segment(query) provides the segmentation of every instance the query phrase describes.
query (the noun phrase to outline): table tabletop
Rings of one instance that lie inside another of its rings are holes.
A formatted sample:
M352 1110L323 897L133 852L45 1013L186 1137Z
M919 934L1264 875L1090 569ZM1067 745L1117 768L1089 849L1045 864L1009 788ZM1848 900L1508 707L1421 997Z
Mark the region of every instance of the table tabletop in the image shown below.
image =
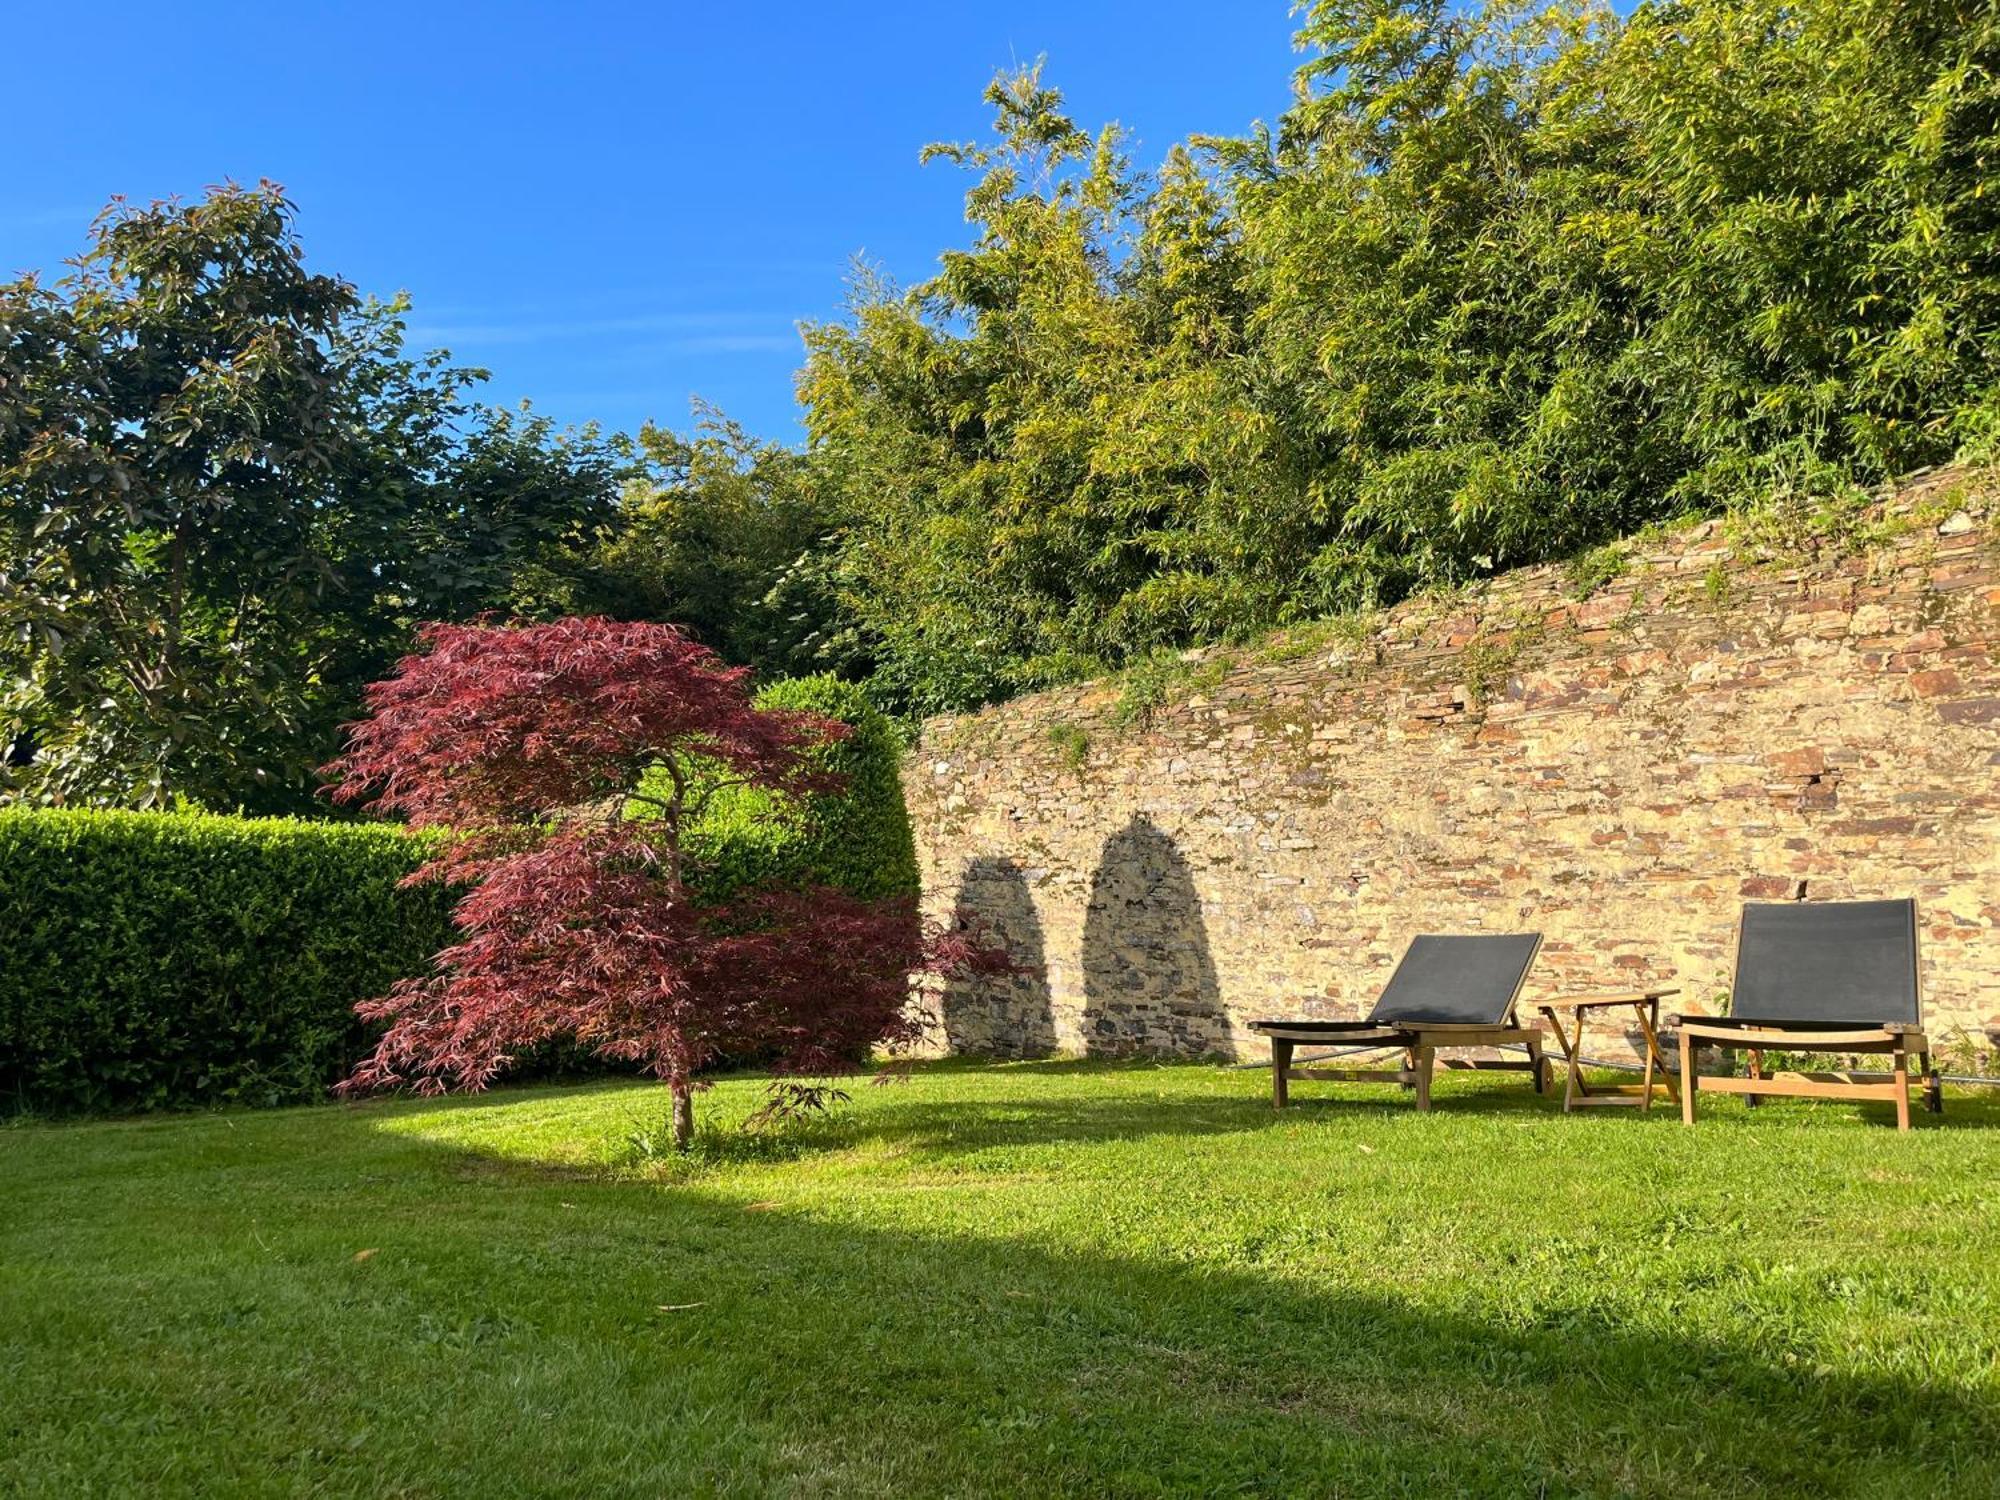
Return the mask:
M1556 997L1536 1002L1538 1008L1545 1011L1560 1009L1572 1010L1603 1006L1649 1004L1668 996L1680 993L1679 987L1655 987L1620 991L1609 991L1585 993Z

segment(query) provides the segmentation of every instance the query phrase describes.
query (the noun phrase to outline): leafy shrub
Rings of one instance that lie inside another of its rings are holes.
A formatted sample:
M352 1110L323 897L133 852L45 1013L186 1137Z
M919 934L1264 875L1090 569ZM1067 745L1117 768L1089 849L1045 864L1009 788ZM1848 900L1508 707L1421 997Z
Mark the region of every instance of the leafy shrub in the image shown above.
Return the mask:
M1047 740L1063 767L1071 771L1080 771L1087 765L1090 751L1090 742L1087 732L1077 725L1066 723L1056 723L1048 726L1046 733Z
M448 892L438 887L399 888L421 857L417 841L391 827L149 813L18 810L0 816L0 1110L125 1110L221 1103L274 1104L313 1098L350 1067L367 1040L351 1006L424 967L449 937Z
M371 1035L351 1007L429 969L433 954L454 940L447 888L398 885L421 861L422 844L396 827L148 813L20 810L0 812L0 1112L60 1113L238 1104L272 1105L317 1098L367 1051ZM917 891L914 845L900 790L897 733L849 683L813 678L775 683L757 696L759 707L809 709L854 724L855 734L817 755L822 767L848 778L842 794L800 801L735 787L721 791L688 838L703 865L701 890L713 900L762 882L833 884L869 900ZM553 1043L521 1054L509 1077L602 1072L608 1065L569 1044Z
M720 901L748 887L766 883L834 885L868 901L917 894L918 880L914 843L900 784L901 743L894 724L872 707L860 686L823 675L773 682L756 694L757 708L819 713L851 725L852 735L811 755L816 769L839 775L845 784L840 792L801 800L745 786L719 789L689 833L688 849L697 867L695 881L705 897Z
M814 712L848 723L855 731L845 740L807 755L812 768L843 777L842 791L802 800L743 785L717 789L686 835L691 883L705 900L721 903L759 885L831 885L867 901L914 896L920 891L914 843L900 784L901 741L893 722L875 709L860 686L826 674L772 682L754 696L756 708ZM608 1062L577 1044L556 1040L522 1055L508 1071L509 1078L575 1076L635 1069ZM725 1066L765 1061L769 1054L755 1049L728 1054Z
M783 686L753 702L748 676L672 625L588 617L533 624L424 625L420 650L367 692L370 716L352 729L347 752L330 766L336 800L406 817L413 828L443 830L448 842L422 873L469 883L454 914L462 939L437 957L435 972L403 979L356 1009L388 1027L339 1091L483 1089L508 1070L520 1050L567 1039L612 1062L638 1066L668 1086L675 1146L691 1144L700 1073L739 1057L763 1057L774 1075L762 1119L813 1111L844 1095L823 1080L880 1045L909 1044L922 1033L909 1008L912 979L998 966L966 933L921 921L909 893L892 887L864 900L852 886L900 881L888 855L908 851L892 741L865 735L797 704L841 703L838 683ZM709 833L738 891L692 886L689 844L716 794L740 816Z

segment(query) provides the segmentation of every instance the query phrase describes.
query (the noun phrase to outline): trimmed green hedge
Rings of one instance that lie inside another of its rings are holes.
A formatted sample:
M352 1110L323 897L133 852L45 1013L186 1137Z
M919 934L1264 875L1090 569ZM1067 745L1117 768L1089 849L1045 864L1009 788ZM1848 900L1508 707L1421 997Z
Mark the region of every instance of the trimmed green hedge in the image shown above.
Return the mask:
M218 1104L276 1104L319 1098L364 1052L369 1041L351 1006L426 968L433 954L453 939L448 889L398 885L421 860L421 844L395 827L153 813L0 810L0 1113L140 1110ZM776 683L759 694L760 706L812 710L851 722L856 733L822 753L821 763L848 778L842 794L800 803L734 789L720 792L688 840L703 869L698 886L713 900L763 881L838 884L869 898L915 893L918 871L900 784L897 733L852 684L816 678ZM601 1070L602 1062L559 1045L522 1060L517 1075Z
M398 883L420 860L419 845L394 827L146 813L13 810L0 813L0 1111L143 1110L215 1103L274 1104L317 1097L359 1057L366 1040L352 1005L423 969L449 936L450 893L436 886L402 889Z
M704 895L717 901L749 886L771 883L833 885L870 900L917 894L919 880L913 837L900 785L901 740L893 724L872 707L860 686L825 675L777 681L756 694L759 708L813 712L844 721L855 732L815 755L815 764L844 778L842 792L801 802L743 788L721 789L689 832L688 849L699 869L695 879Z

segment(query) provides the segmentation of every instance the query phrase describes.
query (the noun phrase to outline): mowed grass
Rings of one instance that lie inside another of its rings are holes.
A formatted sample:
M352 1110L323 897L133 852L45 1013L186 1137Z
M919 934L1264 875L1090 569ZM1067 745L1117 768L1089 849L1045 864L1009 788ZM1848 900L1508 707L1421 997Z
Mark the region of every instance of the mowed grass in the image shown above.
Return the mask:
M1716 1102L1690 1133L1672 1112L1562 1115L1514 1081L1447 1078L1428 1117L1391 1091L1301 1086L1299 1108L1274 1117L1257 1071L1056 1064L924 1068L905 1084L865 1087L834 1121L768 1136L736 1134L761 1084L731 1079L701 1101L712 1135L691 1161L662 1162L634 1144L665 1112L659 1091L637 1083L530 1089L470 1098L0 1130L0 1491L24 1494L660 1495L665 1494L1998 1494L2000 1477L2000 1107L1967 1092L1904 1138L1857 1106Z

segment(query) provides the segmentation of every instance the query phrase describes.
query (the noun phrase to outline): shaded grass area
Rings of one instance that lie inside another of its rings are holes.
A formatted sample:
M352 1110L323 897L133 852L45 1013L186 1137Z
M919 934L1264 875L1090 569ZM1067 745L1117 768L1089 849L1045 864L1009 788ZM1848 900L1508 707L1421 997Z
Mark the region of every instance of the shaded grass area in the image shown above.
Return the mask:
M650 1086L607 1082L442 1102L401 1102L0 1130L0 1489L11 1493L616 1494L703 1493L1994 1494L2000 1471L2000 1107L1954 1092L1945 1117L1900 1138L1867 1108L1718 1102L1691 1133L1671 1113L1561 1116L1513 1080L1449 1079L1430 1117L1385 1091L1319 1087L1282 1117L1265 1105L1266 1076L1197 1066L927 1067L817 1126L754 1138L728 1132L761 1098L756 1080L728 1080L702 1102L713 1133L690 1161L660 1161L636 1145L665 1110Z

